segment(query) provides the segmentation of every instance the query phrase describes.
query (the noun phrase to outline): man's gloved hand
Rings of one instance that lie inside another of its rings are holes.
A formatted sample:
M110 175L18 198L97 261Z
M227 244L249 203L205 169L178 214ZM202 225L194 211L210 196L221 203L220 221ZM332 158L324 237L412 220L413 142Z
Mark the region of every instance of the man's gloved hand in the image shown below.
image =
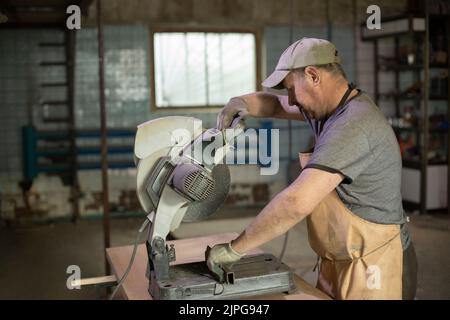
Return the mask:
M234 97L229 100L229 101L222 109L218 114L216 128L220 130L227 129L225 128L230 128L235 118L238 117L242 119L248 114L247 106L245 102L242 98Z
M218 244L212 247L207 249L206 254L206 259L207 265L210 271L216 275L219 280L223 281L223 270L221 269L221 265L233 263L238 261L246 254L239 254L231 247L231 243L224 243L222 244Z

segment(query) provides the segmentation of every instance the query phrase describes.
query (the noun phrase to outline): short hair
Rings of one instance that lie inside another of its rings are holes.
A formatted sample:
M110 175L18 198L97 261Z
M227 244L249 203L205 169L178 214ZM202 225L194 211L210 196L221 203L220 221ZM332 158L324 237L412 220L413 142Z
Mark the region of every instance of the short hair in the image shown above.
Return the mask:
M345 72L343 69L341 64L337 63L331 63L327 64L319 65L314 65L312 66L330 73L334 76L340 76L344 78L345 79L347 79ZM302 76L304 76L305 71L306 67L302 67L300 68L294 69L294 71Z

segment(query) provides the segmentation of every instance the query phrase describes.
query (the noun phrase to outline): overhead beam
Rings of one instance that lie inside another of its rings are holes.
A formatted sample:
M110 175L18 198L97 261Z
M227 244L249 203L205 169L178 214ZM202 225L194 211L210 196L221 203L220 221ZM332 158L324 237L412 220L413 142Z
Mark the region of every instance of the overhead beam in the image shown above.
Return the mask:
M13 28L36 28L43 27L48 28L63 27L67 16L66 10L69 5L78 5L80 8L83 15L87 15L89 6L92 4L93 0L89 0L43 1L23 1L1 0L0 3L0 12L8 18L7 22L2 24L2 27Z

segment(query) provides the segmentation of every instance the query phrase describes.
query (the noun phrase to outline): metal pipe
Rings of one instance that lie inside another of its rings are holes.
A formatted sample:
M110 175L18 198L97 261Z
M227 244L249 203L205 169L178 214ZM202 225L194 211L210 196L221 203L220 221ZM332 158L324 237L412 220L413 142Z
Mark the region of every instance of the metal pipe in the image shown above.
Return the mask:
M353 48L355 56L354 58L355 62L357 61L358 51L358 43L359 39L358 34L358 27L359 29L358 21L357 0L352 0L352 14L353 42ZM359 84L359 72L358 63L354 63L354 65L353 80L355 84Z
M67 63L66 74L66 81L68 85L67 91L69 126L69 141L70 159L71 185L72 183L71 189L72 207L73 213L72 218L72 222L76 222L79 218L79 184L77 174L77 156L76 137L74 95L75 90L74 86L75 76L75 42L76 40L75 31L71 30L67 30L65 33L65 51Z
M208 107L210 104L209 85L209 78L208 59L208 51L207 38L207 34L205 31L204 36L204 61L205 81L205 90L206 106Z
M105 270L106 274L110 274L110 269L106 257L106 248L110 247L110 216L109 207L108 172L107 148L106 115L105 95L104 70L104 44L103 27L101 15L101 0L97 0L97 17L98 39L99 76L99 91L100 113L101 160L102 178L103 200L103 224L105 256Z
M289 41L288 46L289 46L293 43L294 31L294 0L290 0L290 20L289 37ZM288 123L288 152L289 162L288 167L292 159L292 122L289 118ZM290 175L288 180L290 182L288 183L292 183Z
M330 7L330 0L326 0L326 17L327 35L327 40L332 41L332 25Z
M374 91L375 101L378 106L379 104L379 99L380 95L379 88L379 74L378 51L378 43L379 39L375 39L374 44L373 42L373 47L374 75Z
M423 84L423 100L422 121L423 131L421 156L422 154L421 165L421 178L420 213L424 215L427 211L427 181L428 157L429 133L429 121L428 117L429 97L429 31L429 16L428 5L427 1L424 1L425 5L425 24L424 49L424 54L423 63L424 67Z
M290 167L292 159L292 122L289 118L288 123L288 177L288 181L289 185L292 181L291 180L290 171ZM294 31L294 0L290 0L290 21L289 38L289 42L288 46L289 46L293 43ZM280 265L283 258L285 254L289 238L289 231L287 231L284 238L282 249L279 256Z
M448 127L447 140L447 177L447 211L450 215L450 126ZM447 85L448 85L447 92L447 110L450 110L450 59L448 56L447 59L448 72ZM450 22L448 19L447 21L447 37L449 37L450 35ZM450 112L447 112L448 123L450 123ZM448 51L446 52L450 53L450 41L448 41Z

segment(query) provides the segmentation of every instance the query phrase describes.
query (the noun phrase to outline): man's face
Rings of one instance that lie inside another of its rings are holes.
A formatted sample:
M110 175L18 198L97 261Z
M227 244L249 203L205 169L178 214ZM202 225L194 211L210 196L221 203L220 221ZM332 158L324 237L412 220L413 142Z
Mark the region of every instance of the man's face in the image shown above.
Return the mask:
M312 79L308 79L308 75L302 75L298 72L292 71L286 77L283 81L283 84L288 91L289 105L295 105L303 110L309 117L313 119L320 120L326 117L326 111L321 101L319 93L319 89L313 85Z

